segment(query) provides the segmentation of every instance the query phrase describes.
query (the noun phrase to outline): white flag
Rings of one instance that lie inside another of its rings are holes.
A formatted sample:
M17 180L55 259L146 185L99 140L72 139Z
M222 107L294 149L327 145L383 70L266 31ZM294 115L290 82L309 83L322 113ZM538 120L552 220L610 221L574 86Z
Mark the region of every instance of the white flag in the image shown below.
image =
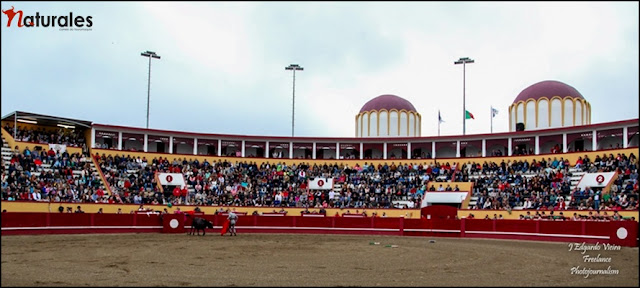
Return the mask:
M492 116L493 117L494 117L498 114L498 110L492 107L491 106Z

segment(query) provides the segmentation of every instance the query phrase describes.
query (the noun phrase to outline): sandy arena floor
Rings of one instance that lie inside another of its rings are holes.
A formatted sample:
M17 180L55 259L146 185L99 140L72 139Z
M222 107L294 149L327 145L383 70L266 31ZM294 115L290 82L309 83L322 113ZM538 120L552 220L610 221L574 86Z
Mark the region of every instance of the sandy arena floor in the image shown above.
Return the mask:
M183 234L111 234L2 236L1 286L498 286L638 286L638 248L624 248L619 251L598 251L569 251L569 243L383 236L269 234L240 234L236 237L224 236L210 232L205 237L189 236ZM582 268L619 270L618 275L572 275L571 269L578 266ZM584 263L583 255L597 256L611 258L611 263ZM372 240L381 245L369 245ZM429 239L434 239L437 243L429 243ZM384 247L391 244L398 248Z

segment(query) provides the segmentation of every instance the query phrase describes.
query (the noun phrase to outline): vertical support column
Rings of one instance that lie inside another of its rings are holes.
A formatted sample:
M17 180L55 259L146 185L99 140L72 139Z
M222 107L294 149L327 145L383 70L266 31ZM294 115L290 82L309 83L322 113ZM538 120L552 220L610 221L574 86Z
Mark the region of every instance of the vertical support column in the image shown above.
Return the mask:
M592 132L592 151L596 151L597 149L597 132L598 131L594 130Z
M486 139L482 139L482 157L486 157Z
M512 156L512 139L510 136L508 139L508 149L507 156Z
M567 144L567 135L568 134L564 133L562 135L562 143L563 147L562 149L563 153L567 153L568 149Z
M540 153L540 146L539 135L536 135L535 138L535 149L534 147L535 151L534 150L535 154L535 155L539 155Z
M144 136L143 150L144 152L148 152L148 134L145 133Z
M411 159L412 150L411 143L412 142L408 142L407 145L407 159Z
M385 143L387 142L383 143L383 159L387 159L387 143Z
M312 159L317 159L316 156L316 142L313 142L312 145Z
M432 142L432 147L431 151L432 149L431 155L432 153L432 158L434 158L435 160L436 156L436 143L434 142Z
M460 150L460 140L457 140L456 143L456 157L459 158L461 157Z
M293 159L293 154L294 150L293 147L293 142L289 142L289 159Z
M266 141L265 148L264 156L265 158L269 158L269 152L270 146L269 148L270 144L269 141Z
M220 157L222 154L222 140L220 139L218 139L218 143L217 152L218 157Z
M123 135L121 134L124 134L120 131L119 133L118 131L118 150L122 150L122 141ZM93 136L94 140L92 141L95 141L95 136L94 138Z
M359 145L360 145L359 153L360 155L359 154L359 159L361 159L361 160L365 158L363 158L364 154L363 148L363 144L361 141Z
M198 139L196 138L194 138L194 141L193 154L196 155L198 154Z
M91 130L91 148L95 148L96 146L95 128L92 127ZM14 123L14 134L13 136L15 141L16 134L15 131L16 127Z
M241 145L242 145L241 148L241 157L243 157L244 159L245 155L245 148L246 150L245 144L245 140L242 140Z
M340 145L339 147L340 143L338 141L336 144L336 155L335 159L340 159Z
M628 127L626 126L624 127L623 128L623 133L622 137L623 141L623 148L628 148Z
M169 154L173 154L173 136L170 136L169 139Z

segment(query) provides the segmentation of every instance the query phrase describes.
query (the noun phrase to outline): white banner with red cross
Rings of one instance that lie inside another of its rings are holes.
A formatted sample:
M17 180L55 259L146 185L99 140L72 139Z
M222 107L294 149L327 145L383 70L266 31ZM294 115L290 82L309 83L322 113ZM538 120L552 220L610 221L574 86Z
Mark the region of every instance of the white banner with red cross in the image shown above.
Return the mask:
M308 189L313 190L329 190L333 189L334 178L327 178L315 177L317 178L309 179L308 184Z

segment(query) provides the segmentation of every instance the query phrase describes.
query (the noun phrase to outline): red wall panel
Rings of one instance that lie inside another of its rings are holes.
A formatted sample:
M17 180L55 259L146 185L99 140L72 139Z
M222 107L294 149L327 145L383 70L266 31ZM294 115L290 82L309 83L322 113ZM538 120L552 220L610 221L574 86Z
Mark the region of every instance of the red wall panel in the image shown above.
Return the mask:
M460 226L461 220L449 219L439 220L435 220L431 219L433 220L425 220L430 223L431 223L431 229L446 230L460 230Z
M294 226L294 222L296 217L288 216L262 216L264 217L257 216L253 216L251 217L255 217L257 221L255 226L277 226L292 227Z
M56 214L50 214L49 226L92 226L91 219L93 214L85 213L60 213Z
M393 218L376 218L312 217L290 216L277 217L248 215L239 217L237 225L242 232L305 233L367 234L451 237L471 237L557 241L577 241L611 243L627 246L637 246L638 225L636 221L591 222L573 221L498 220L470 219L457 220L453 219L436 220ZM154 232L159 232L164 229L141 229L136 227L162 226L161 216L157 214L113 214L12 212L2 214L1 220L3 235L20 234L85 233ZM201 217L213 222L215 226L222 226L228 217L223 215L205 215ZM184 226L190 226L193 217L171 214L170 216L185 217L187 221ZM324 227L328 229L290 229L293 227ZM242 230L242 226L262 226L269 229L250 228ZM90 226L98 227L121 226L113 229L95 229ZM566 235L561 237L549 237L544 234L561 234ZM66 226L66 229L46 229L51 226L56 227ZM607 239L583 237L582 236L604 236ZM483 231L488 233L468 233L471 231ZM384 229L391 229L400 231L384 231ZM11 229L13 228L33 228L31 229ZM462 230L462 232L452 232L450 231ZM517 233L532 233L524 235Z
M154 213L149 215L145 214L139 214L135 215L136 226L162 226L162 222L159 215Z
M346 228L371 228L371 219L369 218L353 218L335 217L335 227Z
M375 217L377 218L372 218L373 220L373 227L376 228L397 228L399 227L402 220L401 219L403 218L381 218Z
M1 227L35 227L46 226L48 213L16 212L14 213L3 213L1 218Z
M590 221L586 222L585 230L584 234L587 235L608 236L609 236L610 232L611 223L614 223L612 222L599 222ZM637 226L637 222L634 221L636 224Z
M548 234L565 234L578 235L582 235L582 227L585 222L579 221L531 221L539 223L539 233Z
M506 219L502 220L490 220L495 222L495 227L496 227L495 231L513 232L517 232L536 233L536 223L541 221L535 221L531 220L527 221L523 220L513 220Z
M473 219L465 219L465 231L494 231L494 221L498 221L499 220L495 220Z
M332 227L333 220L333 217L297 217L296 222L296 226L299 227Z
M131 214L94 214L94 218L93 225L96 226L133 226L134 220L135 215Z

